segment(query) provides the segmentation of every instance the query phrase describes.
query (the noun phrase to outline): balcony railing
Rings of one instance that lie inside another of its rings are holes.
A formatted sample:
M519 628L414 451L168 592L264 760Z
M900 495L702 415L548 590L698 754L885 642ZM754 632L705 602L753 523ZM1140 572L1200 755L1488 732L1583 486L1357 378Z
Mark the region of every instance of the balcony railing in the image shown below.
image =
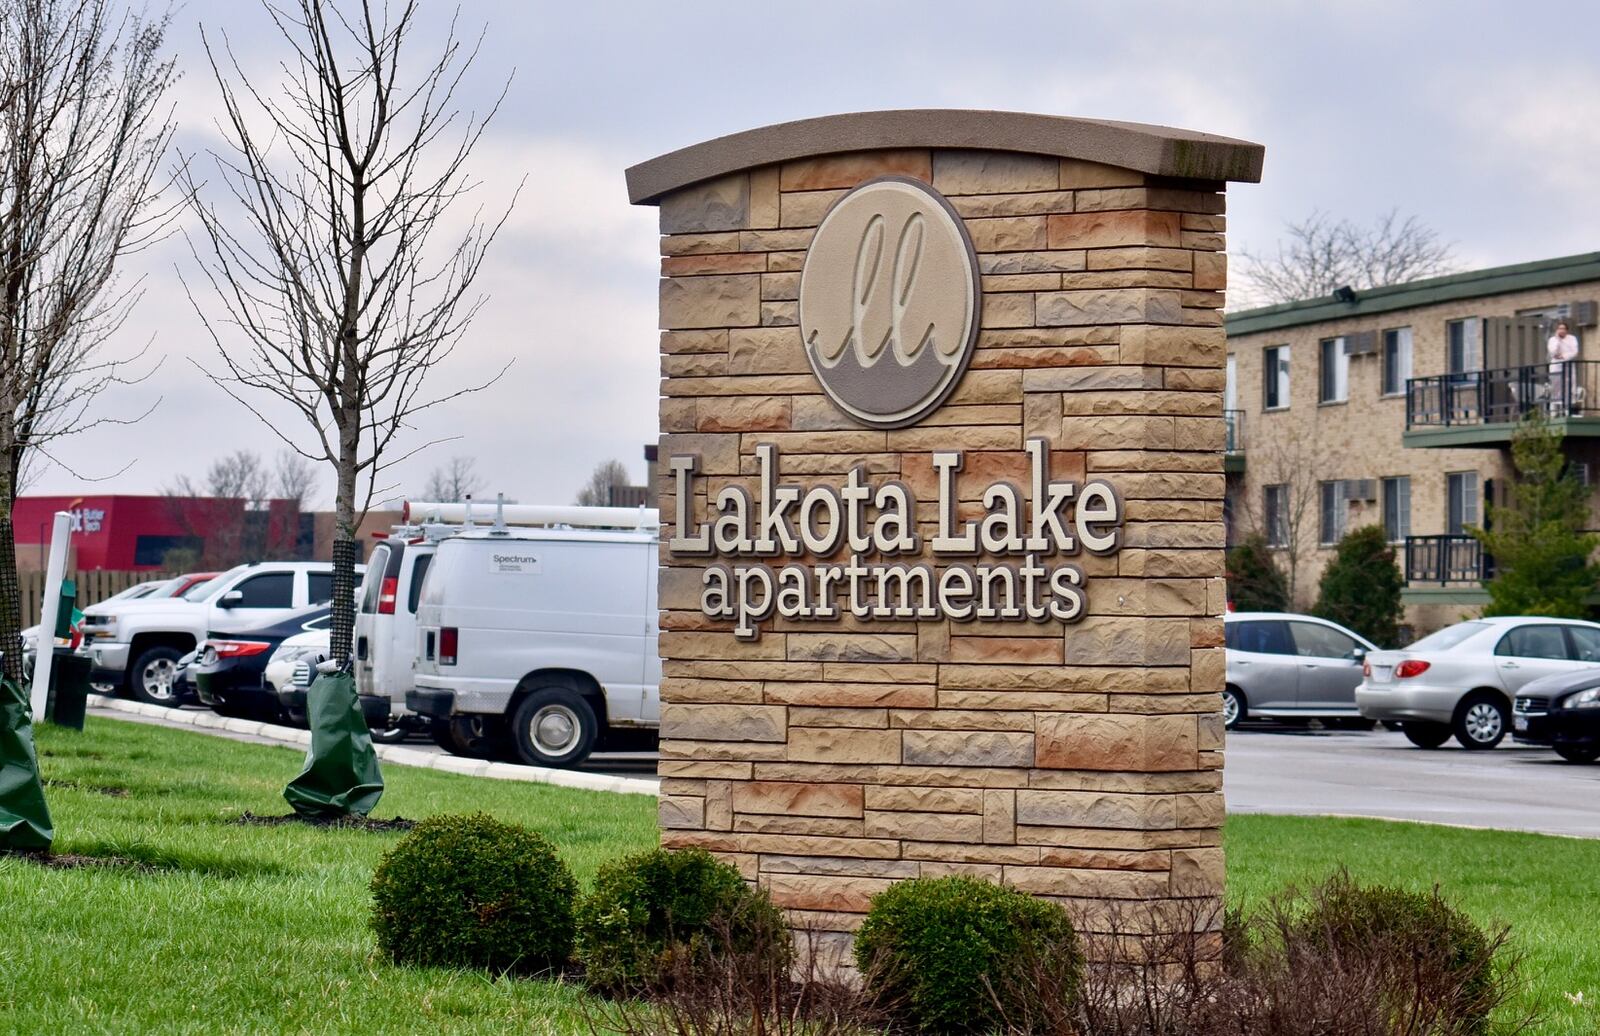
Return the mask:
M1490 577L1493 571L1492 559L1483 552L1481 542L1465 533L1421 536L1407 536L1405 546L1405 571L1408 585L1415 586L1437 585L1442 586L1478 585Z
M1552 418L1600 416L1600 361L1576 360L1564 362L1460 372L1407 380L1407 429L1514 423L1537 408Z
M1223 412L1225 424L1225 453L1232 455L1244 453L1244 411L1235 409L1230 409Z

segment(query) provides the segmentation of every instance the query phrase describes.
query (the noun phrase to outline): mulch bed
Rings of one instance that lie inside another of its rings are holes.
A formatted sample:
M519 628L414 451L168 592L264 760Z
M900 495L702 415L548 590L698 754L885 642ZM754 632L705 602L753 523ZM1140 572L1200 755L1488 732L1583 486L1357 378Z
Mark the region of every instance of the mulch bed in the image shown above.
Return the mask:
M246 826L278 826L301 824L317 827L340 829L351 829L378 832L411 831L417 821L401 817L379 820L355 817L310 818L295 814L264 816L247 811L230 822Z
M70 853L54 853L47 851L17 850L0 850L0 858L16 858L44 867L53 869L112 868L141 871L153 871L158 869L146 863L117 856L93 856Z

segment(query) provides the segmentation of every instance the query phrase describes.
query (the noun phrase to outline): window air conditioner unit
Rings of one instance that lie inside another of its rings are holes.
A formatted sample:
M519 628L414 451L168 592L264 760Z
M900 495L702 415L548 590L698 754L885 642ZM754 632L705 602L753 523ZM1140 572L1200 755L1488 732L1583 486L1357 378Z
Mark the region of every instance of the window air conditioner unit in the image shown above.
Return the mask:
M1346 500L1359 502L1376 500L1376 479L1357 479L1355 480L1347 480L1343 483Z
M1357 356L1372 355L1377 352L1378 335L1376 331L1364 331L1344 336L1344 351L1346 356Z
M1600 318L1600 307L1595 300L1572 302L1569 306L1569 319L1574 327L1586 327L1595 326Z

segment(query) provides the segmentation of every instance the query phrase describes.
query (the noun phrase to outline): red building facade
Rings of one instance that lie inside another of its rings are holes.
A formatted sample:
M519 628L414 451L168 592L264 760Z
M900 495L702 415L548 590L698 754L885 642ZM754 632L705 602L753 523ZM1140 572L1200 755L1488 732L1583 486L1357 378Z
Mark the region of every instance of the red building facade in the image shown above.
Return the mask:
M73 515L71 570L156 571L167 567L167 554L180 551L199 564L219 565L254 559L241 555L258 552L276 558L295 558L307 548L300 513L292 500L268 500L264 509L248 509L243 499L155 496L89 495L81 496L22 496L15 501L13 515L19 569L41 569L46 565L53 514L63 510Z

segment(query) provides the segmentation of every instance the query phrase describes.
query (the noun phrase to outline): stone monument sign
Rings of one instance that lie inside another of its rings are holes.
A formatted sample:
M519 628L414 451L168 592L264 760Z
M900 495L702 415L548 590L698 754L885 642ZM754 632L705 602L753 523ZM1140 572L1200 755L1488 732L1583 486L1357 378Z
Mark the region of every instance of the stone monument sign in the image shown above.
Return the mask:
M1225 182L1259 180L1263 150L1252 143L1160 127L999 112L901 111L838 115L738 133L656 158L627 171L632 201L660 206L661 460L662 843L705 847L734 862L802 924L848 934L875 894L903 877L971 874L1086 908L1112 902L1214 898L1222 892L1223 328Z

